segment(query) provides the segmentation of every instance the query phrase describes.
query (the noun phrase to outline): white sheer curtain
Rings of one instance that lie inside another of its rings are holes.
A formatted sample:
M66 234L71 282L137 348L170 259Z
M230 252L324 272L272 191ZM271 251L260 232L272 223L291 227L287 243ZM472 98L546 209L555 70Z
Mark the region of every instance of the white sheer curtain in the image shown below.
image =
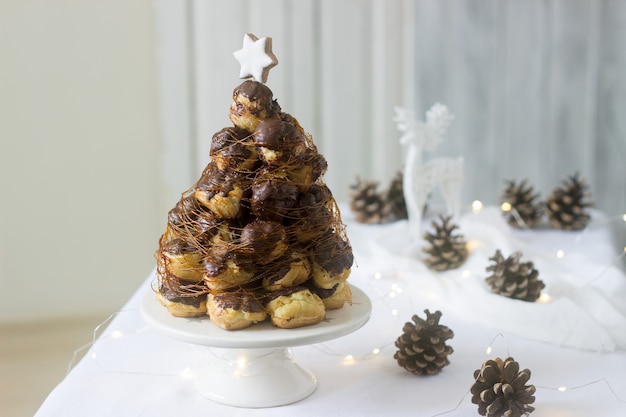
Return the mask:
M177 4L159 0L157 6L161 40L161 59L166 150L164 171L173 194L193 183L207 162L211 134L229 124L227 114L232 90L238 83L238 64L232 56L246 32L273 37L274 51L281 63L270 73L268 84L284 110L295 116L312 136L330 164L325 179L338 199L347 199L350 184L359 176L380 181L383 188L403 164L403 152L393 120L394 106L407 106L421 115L436 101L445 104L456 117L443 144L432 155L465 156L464 204L476 199L495 205L505 179L528 179L544 197L567 176L578 171L589 183L595 205L612 216L626 211L626 50L626 3L615 0L508 0L338 0L192 1Z

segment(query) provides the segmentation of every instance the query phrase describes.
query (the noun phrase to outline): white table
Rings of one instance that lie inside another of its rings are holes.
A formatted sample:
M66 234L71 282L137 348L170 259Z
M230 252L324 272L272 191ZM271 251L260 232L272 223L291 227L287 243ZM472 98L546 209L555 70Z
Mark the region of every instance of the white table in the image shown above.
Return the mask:
M350 214L344 208L343 212L358 263L349 280L368 294L373 304L372 317L364 327L351 334L329 342L292 348L292 352L298 363L315 374L318 384L315 393L302 401L281 407L249 409L222 405L202 397L194 385L194 366L206 355L216 354L213 350L173 339L148 326L140 315L139 304L150 288L152 273L120 312L116 313L87 355L50 394L35 417L158 416L401 416L428 417L437 415L456 416L479 416L468 392L473 382L473 371L489 358L512 356L525 368L532 370L530 382L537 387L534 417L620 417L626 414L626 351L599 352L561 347L556 344L538 341L476 317L451 304L459 299L456 281L479 273L485 262L482 247L488 254L494 241L473 241L473 252L465 268L433 278L410 262L405 265L398 258L411 251L399 236L406 225L368 226L353 223ZM401 333L402 326L414 313L424 317L423 310L442 310L441 323L451 328L456 336L448 342L454 349L449 365L438 375L427 377L414 376L398 366L393 357L395 350L393 343ZM583 250L596 267L610 261L611 254L602 245L607 241L604 228L598 227L575 236L566 242L550 231L514 232L517 245L541 246L543 253L564 250L566 257ZM389 254L380 248L381 238L385 240ZM471 241L474 233L468 225L466 235ZM438 279L439 290L426 280ZM590 239L599 240L597 245L588 246ZM396 250L394 243L403 247ZM425 276L424 286L419 282Z

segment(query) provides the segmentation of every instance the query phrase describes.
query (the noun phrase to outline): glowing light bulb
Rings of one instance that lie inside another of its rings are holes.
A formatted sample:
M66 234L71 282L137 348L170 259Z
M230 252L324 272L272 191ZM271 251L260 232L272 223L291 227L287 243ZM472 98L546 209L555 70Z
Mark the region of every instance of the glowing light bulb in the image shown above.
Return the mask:
M564 386L562 386L556 389L560 392L564 392L568 389Z
M462 273L462 277L465 278L469 278L471 276L471 272L468 270L464 270Z
M547 303L551 302L552 298L550 295L551 294L543 293L542 293L537 300L537 302L542 303Z
M565 252L562 250L557 250L556 254L557 258L563 258L565 256Z
M355 361L353 355L349 354L345 356L343 360L344 364L349 365L349 364L353 364Z
M390 291L388 295L391 298L395 298L396 294L396 292L394 291Z
M492 348L493 347L489 346L486 351L487 355L491 354L492 350Z
M373 354L375 355L380 353L380 349L378 348L374 348L372 351Z
M502 211L507 212L511 211L512 207L510 203L508 202L503 202L500 207Z
M94 351L91 355L91 357L94 361L95 360L97 356L95 352Z
M622 219L625 223L626 221L626 213L624 213L622 217Z
M392 315L397 316L398 314L398 310L396 309L392 309L391 312Z
M471 252L472 251L476 248L479 247L480 243L478 240L473 240L471 239L467 241L466 246L467 250Z
M374 275L374 279L377 279L378 280L382 278L382 273L378 272L377 271Z
M474 213L478 213L482 210L483 206L483 204L482 202L478 200L474 200L472 203L472 210Z
M117 330L111 333L111 337L115 339L119 339L119 338L123 337L123 333L121 331Z
M247 360L246 357L239 357L238 359L237 357L236 364L237 368L240 369L245 368L247 364Z

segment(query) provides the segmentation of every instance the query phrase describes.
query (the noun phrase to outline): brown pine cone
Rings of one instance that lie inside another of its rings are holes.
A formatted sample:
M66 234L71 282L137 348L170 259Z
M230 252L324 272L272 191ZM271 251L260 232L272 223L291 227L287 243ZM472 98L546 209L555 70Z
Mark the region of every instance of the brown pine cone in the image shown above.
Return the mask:
M586 199L589 197L588 187L584 180L579 179L579 174L577 173L562 182L562 186L555 188L549 197L546 202L546 211L549 219L552 225L562 230L580 230L586 227L590 220L590 216L585 209L594 205Z
M398 364L410 372L417 375L432 375L440 372L443 368L449 364L448 356L453 352L453 348L444 343L453 337L455 333L446 326L440 325L439 321L442 314L439 310L431 314L429 310L425 310L426 316L426 320L422 319L416 315L412 316L413 323L407 321L403 327L403 334L396 340L395 345L399 349L393 356L397 360Z
M351 196L350 207L355 216L355 220L360 223L371 224L377 224L386 222L389 216L388 212L389 208L386 205L381 196L377 191L378 183L374 181L365 181L357 178L357 183L351 186L352 191Z
M526 385L532 373L527 369L519 371L519 365L513 358L509 357L503 361L501 358L486 361L474 374L475 381L471 388L472 402L478 405L478 411L480 415L490 417L520 417L529 414L535 410L531 405L535 400L534 394L536 389L533 385Z
M513 227L517 228L528 227L533 227L540 219L543 212L543 208L541 204L537 202L540 194L533 193L533 187L527 184L525 179L518 184L513 180L506 181L507 185L500 199L502 203L508 203L511 209L503 212L508 224Z
M463 235L452 235L452 232L459 227L451 222L451 217L445 217L440 214L439 219L440 223L434 220L431 224L435 231L432 233L425 233L423 238L431 244L421 250L430 255L424 262L431 269L439 271L443 271L458 268L465 262L468 256L467 245Z
M390 217L389 221L393 221L407 219L408 215L403 188L403 176L402 172L398 172L392 180L389 188L385 194L385 203L388 207L387 211Z
M545 288L545 284L538 278L539 273L534 267L532 262L521 263L520 259L522 255L521 252L516 252L505 259L499 249L489 260L496 262L485 269L493 274L485 279L486 283L490 286L492 292L511 298L534 302L539 298L542 289Z

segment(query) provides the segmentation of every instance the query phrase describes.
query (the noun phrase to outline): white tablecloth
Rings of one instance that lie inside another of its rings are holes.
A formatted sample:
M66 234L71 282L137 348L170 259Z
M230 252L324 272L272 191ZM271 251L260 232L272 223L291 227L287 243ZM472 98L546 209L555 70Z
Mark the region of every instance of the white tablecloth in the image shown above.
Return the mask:
M486 359L511 356L533 373L529 382L537 387L534 417L620 417L626 415L626 352L622 349L577 349L561 346L558 340L542 340L543 335L526 335L525 316L511 317L510 312L501 310L506 304L496 305L490 310L479 287L473 287L465 301L459 296L465 289L461 280L484 273L485 254L492 255L494 242L504 244L503 253L523 247L545 269L550 255L559 251L559 259L576 254L576 264L585 268L586 277L594 283L604 281L608 267L611 281L625 278L622 271L615 272L615 245L611 245L604 226L577 233L564 240L561 234L549 231L517 232L503 238L509 231L489 232L485 225L472 229L481 219L466 216L460 223L474 247L468 263L458 271L436 275L423 270L410 259L412 249L402 235L407 226L401 222L385 226L367 226L353 223L345 208L344 214L357 262L349 281L367 293L373 304L372 318L362 329L336 340L315 345L292 348L294 359L317 376L317 389L311 396L297 403L273 408L246 409L221 405L201 396L194 386L195 366L211 349L172 339L147 326L139 313L139 302L150 289L152 273L120 312L116 313L86 355L51 393L35 417L136 416L399 416L427 417L434 416L478 416L476 407L470 400L469 390L473 382L473 373ZM393 343L414 313L424 317L424 309L443 311L441 323L451 328L456 335L448 342L454 349L449 365L438 375L426 377L414 376L398 366L392 355L396 350ZM492 320L487 317L509 317L505 320ZM578 282L577 289L590 284ZM473 305L476 311L463 313Z

